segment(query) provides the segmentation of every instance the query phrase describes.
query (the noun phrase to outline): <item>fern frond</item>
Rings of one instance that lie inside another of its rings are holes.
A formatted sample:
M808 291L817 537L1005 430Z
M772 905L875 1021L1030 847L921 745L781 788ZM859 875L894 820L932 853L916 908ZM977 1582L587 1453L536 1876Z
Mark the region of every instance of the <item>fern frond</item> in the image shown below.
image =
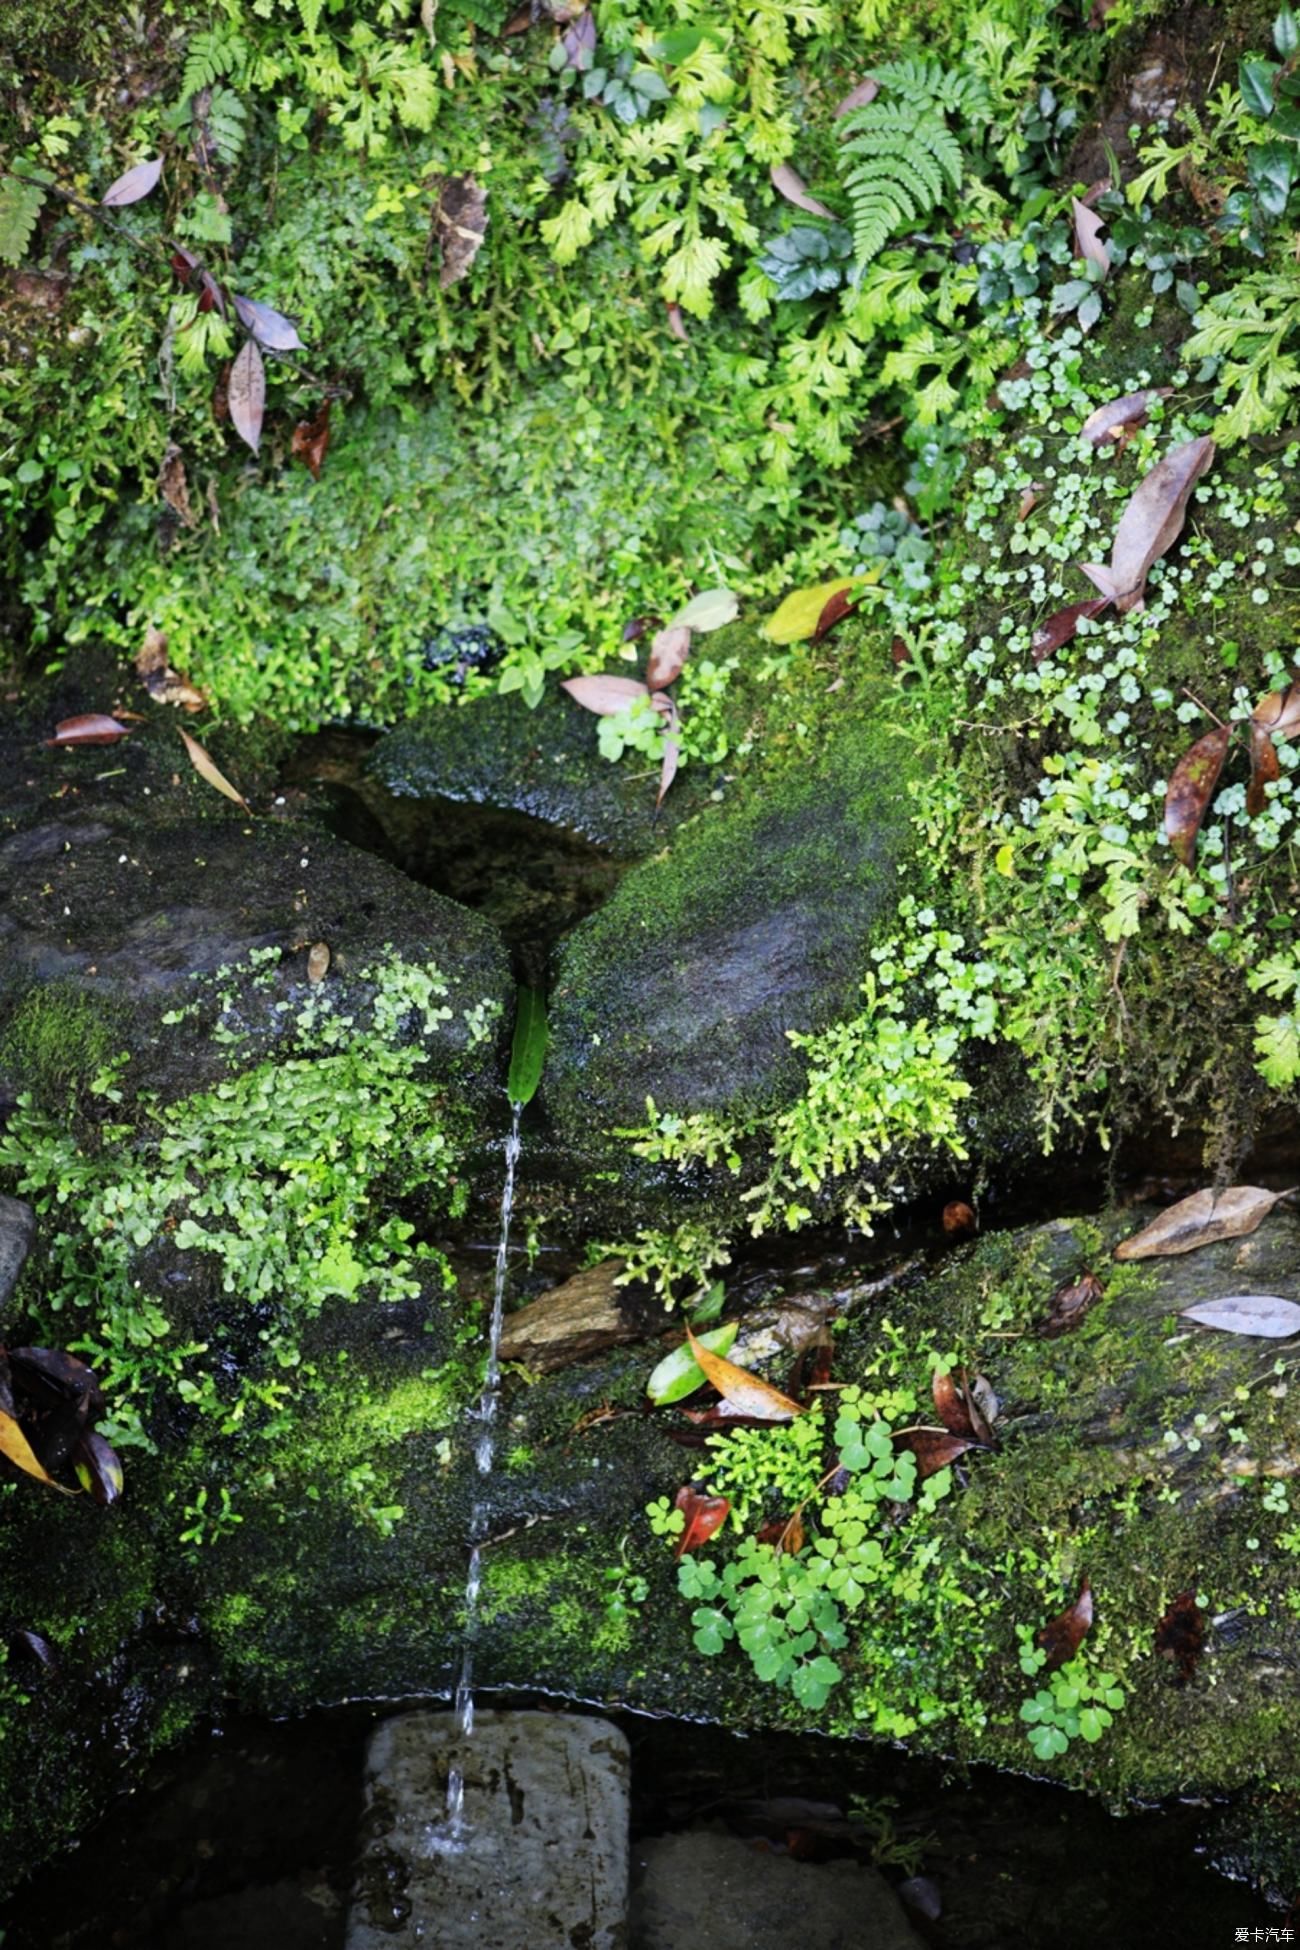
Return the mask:
M247 112L244 102L233 90L224 87L212 90L204 118L207 140L217 160L229 167L237 160L245 141Z
M442 0L446 11L468 20L489 34L494 35L498 34L514 10L509 0Z
M11 265L18 265L26 254L45 196L45 190L41 185L28 179L6 174L0 177L0 260Z
M188 44L181 86L182 100L187 99L236 72L244 62L248 52L241 36L218 27L195 35Z
M855 255L859 264L871 260L900 228L921 220L942 201L947 189L959 189L962 175L962 152L959 142L933 108L928 104L874 102L846 117L846 133L841 162L842 178L851 203Z
M298 0L298 10L306 33L310 36L316 36L324 6L324 0Z

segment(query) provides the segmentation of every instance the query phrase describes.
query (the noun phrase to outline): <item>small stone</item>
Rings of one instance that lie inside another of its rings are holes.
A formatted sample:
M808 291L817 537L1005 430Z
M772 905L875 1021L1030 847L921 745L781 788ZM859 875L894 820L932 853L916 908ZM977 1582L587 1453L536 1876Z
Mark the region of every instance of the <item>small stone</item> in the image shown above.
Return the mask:
M16 1284L20 1272L34 1242L36 1223L34 1210L27 1202L0 1194L0 1305L6 1301Z

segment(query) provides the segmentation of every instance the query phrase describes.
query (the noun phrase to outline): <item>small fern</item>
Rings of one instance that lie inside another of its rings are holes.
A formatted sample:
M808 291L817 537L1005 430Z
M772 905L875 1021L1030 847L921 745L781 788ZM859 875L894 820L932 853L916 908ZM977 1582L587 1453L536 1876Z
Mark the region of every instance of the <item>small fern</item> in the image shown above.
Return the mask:
M443 0L446 11L469 21L487 33L497 35L515 10L509 0Z
M989 119L989 95L982 81L968 72L944 69L938 62L911 58L883 65L877 72L881 96L844 118L840 172L851 203L855 257L860 265L873 259L902 227L922 221L961 184L963 165L962 145L944 117L952 114L968 125L980 125Z
M19 265L26 254L45 196L44 188L38 183L9 174L0 176L0 261L10 265Z
M182 101L187 99L238 71L247 57L247 47L240 36L218 27L195 35L188 44L181 88Z
M247 110L241 98L230 88L218 87L212 91L203 116L203 131L212 159L228 167L234 164L242 150L246 134Z

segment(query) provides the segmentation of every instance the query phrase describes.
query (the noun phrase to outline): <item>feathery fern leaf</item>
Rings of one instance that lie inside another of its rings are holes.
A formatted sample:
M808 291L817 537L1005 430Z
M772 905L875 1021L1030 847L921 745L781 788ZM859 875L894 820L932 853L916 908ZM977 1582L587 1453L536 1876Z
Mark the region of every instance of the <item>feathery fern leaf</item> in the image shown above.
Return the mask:
M181 88L182 101L236 72L246 58L247 48L241 37L218 27L195 35L188 44Z
M214 159L228 167L236 161L242 149L246 134L247 112L244 102L231 88L218 87L212 91L203 118L204 133Z
M931 106L906 103L890 105L874 102L846 118L846 137L842 157L843 181L851 202L855 257L862 264L874 257L900 228L922 219L944 199L946 189L960 187L963 155L958 140Z
M18 265L26 254L45 195L44 188L38 183L9 174L0 176L0 261L12 265Z

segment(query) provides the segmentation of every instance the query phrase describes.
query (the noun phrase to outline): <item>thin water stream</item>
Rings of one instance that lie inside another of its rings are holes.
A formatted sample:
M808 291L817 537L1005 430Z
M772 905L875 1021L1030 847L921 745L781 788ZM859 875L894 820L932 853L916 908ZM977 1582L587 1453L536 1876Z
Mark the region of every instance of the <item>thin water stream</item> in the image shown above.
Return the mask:
M490 1477L495 1453L495 1425L499 1400L500 1346L516 1168L521 1149L520 1127L522 1104L512 1103L512 1125L505 1151L505 1165L485 1376L477 1416L479 1428L475 1453L480 1478ZM486 1495L479 1495L473 1504L470 1528L470 1554L465 1593L465 1621L461 1665L454 1698L454 1710L463 1740L472 1734L474 1714L473 1669L481 1578L481 1554L490 1508ZM446 1819L453 1836L459 1831L463 1817L464 1777L462 1768L453 1766L448 1775Z

